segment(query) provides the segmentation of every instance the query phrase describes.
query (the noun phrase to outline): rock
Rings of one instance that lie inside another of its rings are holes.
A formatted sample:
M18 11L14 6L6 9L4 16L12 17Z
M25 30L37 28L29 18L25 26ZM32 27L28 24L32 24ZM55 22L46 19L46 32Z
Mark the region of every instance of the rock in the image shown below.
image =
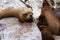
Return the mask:
M36 24L33 22L33 23L20 23L17 18L4 18L4 19L0 20L0 40L42 40L41 33ZM17 7L27 7L25 6L26 5L21 2L21 1L18 0L0 0L0 11L9 7L17 8ZM37 2L36 1L31 2L33 6L34 5L34 6L31 7L33 8L33 14L34 14L34 18L36 16L38 18L39 15L40 15L41 12L41 9L39 9L40 7L39 6L40 6L40 3L38 3L38 1ZM35 15L35 10L37 14ZM36 9L34 9L35 7L34 6L36 6ZM40 10L39 13L38 10ZM38 6L37 3L39 4ZM33 2L35 2L35 3L33 3ZM41 4L42 5L42 3ZM35 3L36 3L36 4ZM35 5L34 4L35 4ZM37 5L37 6L36 5ZM39 7L39 8L38 7ZM38 12L38 13L37 12Z
M41 33L37 26L34 22L32 23L20 23L17 18L5 18L1 20L0 21L0 28L1 26L0 31L0 40L42 40L41 35Z

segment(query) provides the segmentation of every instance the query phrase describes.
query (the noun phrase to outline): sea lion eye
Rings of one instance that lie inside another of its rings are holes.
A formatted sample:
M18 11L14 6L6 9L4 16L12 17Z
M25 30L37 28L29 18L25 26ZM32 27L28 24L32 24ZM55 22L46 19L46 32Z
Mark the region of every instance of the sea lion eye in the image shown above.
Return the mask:
M29 14L24 14L24 16L27 16Z

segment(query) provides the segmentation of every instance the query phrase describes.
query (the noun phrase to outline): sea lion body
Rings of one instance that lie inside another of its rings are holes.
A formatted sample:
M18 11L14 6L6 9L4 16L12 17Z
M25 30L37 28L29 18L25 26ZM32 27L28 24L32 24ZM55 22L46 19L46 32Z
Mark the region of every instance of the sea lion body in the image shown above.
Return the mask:
M0 19L7 17L16 17L22 22L26 21L30 19L32 20L33 17L31 9L24 7L20 7L22 8L8 8L1 11L0 12Z

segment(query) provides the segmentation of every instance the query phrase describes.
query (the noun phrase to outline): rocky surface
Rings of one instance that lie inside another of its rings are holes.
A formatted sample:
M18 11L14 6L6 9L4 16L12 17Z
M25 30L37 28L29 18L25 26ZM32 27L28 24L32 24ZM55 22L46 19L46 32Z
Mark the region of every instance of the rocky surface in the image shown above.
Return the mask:
M41 33L38 28L34 22L32 23L20 23L17 18L6 18L1 20L0 21L0 40L42 40L41 35Z
M40 31L35 23L35 22L32 23L20 23L17 18L5 18L0 20L0 40L42 40L41 33ZM21 2L21 1L18 0L0 0L0 11L9 7L17 8L17 7L27 7L25 6L26 5ZM32 5L31 6L33 7L33 15L34 15L34 17L36 17L37 18L40 15L41 11L38 12L39 8L38 7L40 6L40 3L38 3L38 1L37 2L33 0L32 2ZM36 11L36 13L38 12L38 14L34 15L34 13ZM31 3L31 0L30 3L27 4L30 4ZM37 3L39 4L38 6ZM35 6L36 6L36 9ZM23 0L24 1L24 0ZM36 3L36 4L35 4ZM42 3L41 3L42 4ZM37 5L37 6L36 5ZM35 8L35 9L34 9ZM40 12L40 13L39 12ZM37 15L37 16L36 16Z

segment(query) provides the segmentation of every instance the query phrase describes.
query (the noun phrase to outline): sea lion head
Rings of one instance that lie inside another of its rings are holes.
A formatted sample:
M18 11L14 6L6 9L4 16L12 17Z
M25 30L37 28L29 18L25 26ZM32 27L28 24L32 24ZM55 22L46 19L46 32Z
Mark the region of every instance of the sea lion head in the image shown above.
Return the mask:
M29 8L23 8L23 9L21 12L23 13L19 13L19 18L21 19L18 19L22 22L31 22L29 23L33 22L33 14L31 9Z

